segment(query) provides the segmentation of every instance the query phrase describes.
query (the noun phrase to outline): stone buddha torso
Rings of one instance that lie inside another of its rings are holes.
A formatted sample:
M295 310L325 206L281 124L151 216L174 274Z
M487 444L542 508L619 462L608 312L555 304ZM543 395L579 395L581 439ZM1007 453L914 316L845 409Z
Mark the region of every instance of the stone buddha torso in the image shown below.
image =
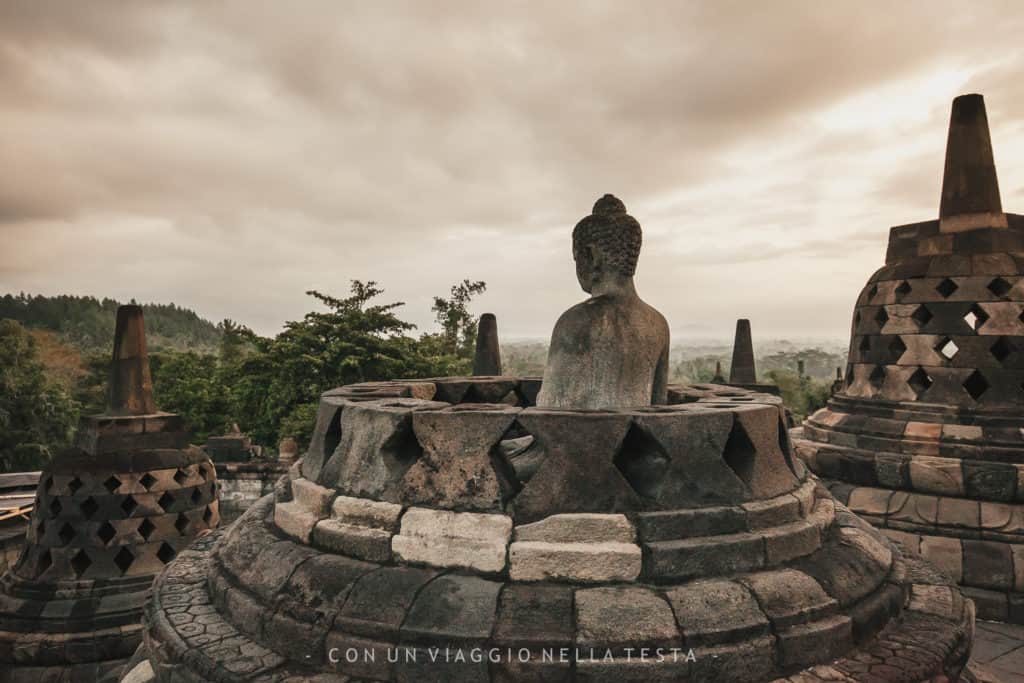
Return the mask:
M592 214L578 223L573 234L573 249L578 279L583 289L593 296L563 312L553 331L543 384L537 399L538 407L580 409L613 409L666 403L669 332L667 322L659 312L641 300L632 283L641 242L641 229L637 221L627 214L624 205L612 195L605 195L596 203Z

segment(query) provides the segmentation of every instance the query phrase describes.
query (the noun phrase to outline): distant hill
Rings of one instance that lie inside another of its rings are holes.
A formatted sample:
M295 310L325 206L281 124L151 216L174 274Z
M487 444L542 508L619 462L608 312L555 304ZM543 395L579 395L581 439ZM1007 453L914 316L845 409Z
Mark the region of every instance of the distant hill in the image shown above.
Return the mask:
M27 328L53 332L64 342L86 353L102 352L109 353L112 347L116 311L121 302L108 298L98 299L94 297L64 295L51 297L21 294L15 295L8 294L0 297L0 319L8 318L18 321ZM194 311L172 304L143 304L148 345L151 351L169 350L207 352L216 352L222 333L216 324L202 318Z

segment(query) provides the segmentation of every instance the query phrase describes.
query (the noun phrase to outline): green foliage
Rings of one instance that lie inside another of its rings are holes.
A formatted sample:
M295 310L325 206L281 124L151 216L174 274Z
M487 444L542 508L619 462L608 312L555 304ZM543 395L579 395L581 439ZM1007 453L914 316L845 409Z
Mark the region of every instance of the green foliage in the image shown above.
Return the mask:
M216 356L197 354L193 352L164 352L150 354L150 364L156 402L161 410L178 413L184 416L192 429L196 440L203 443L208 436L226 433L230 425L230 397L228 389L224 382L224 374Z
M486 284L481 281L470 282L467 278L450 288L450 298L435 297L432 310L435 314L435 319L442 329L440 336L442 351L453 356L472 356L476 342L477 326L477 319L468 312L468 305L474 296L486 291Z
M301 453L309 446L309 439L315 426L319 403L311 402L297 405L291 412L282 419L278 431L280 439L291 437L295 439Z
M29 328L50 330L59 334L61 338L85 352L111 352L116 311L121 302L112 299L63 295L52 297L21 294L17 295L8 294L0 297L0 317L18 321ZM195 312L172 304L143 304L145 322L150 350L170 349L179 350L211 351L218 348L222 331L210 322L199 317Z
M21 324L13 320L0 320L0 471L4 472L39 469L59 449L69 443L77 416L75 405L62 386L47 379L44 366L39 360L34 340Z
M817 410L825 406L831 392L831 382L811 379L807 377L799 377L797 373L787 370L770 370L766 374L770 381L778 386L786 407L793 413L795 419L798 423Z

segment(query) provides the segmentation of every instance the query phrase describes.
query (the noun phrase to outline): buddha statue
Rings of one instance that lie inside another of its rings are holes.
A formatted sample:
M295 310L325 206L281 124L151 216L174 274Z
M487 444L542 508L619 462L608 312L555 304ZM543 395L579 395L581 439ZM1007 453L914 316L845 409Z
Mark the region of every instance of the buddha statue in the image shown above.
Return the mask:
M669 330L665 317L638 297L633 281L642 240L642 228L615 196L605 195L596 202L591 215L584 217L573 229L573 251L578 282L591 297L562 313L553 330L543 382L537 400L537 407L593 410L627 408L666 403L669 342Z

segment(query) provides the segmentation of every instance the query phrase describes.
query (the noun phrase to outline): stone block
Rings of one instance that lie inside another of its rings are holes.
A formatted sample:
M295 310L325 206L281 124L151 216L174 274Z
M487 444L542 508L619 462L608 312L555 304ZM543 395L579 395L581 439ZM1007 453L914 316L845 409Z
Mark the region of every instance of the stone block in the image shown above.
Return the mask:
M669 579L685 579L702 576L710 576L756 570L765 566L764 538L752 533L648 543L643 546L644 554L643 576L658 580Z
M1011 502L1015 498L1017 486L1017 469L1015 465L1007 463L995 463L991 462L973 463L965 461L963 465L966 495L988 501L996 501Z
M418 594L401 629L403 640L417 641L421 639L434 642L461 641L482 642L490 637L495 621L498 596L503 584L474 576L449 574L438 577L426 585Z
M410 508L402 518L400 534L392 538L392 550L397 559L405 562L420 563L441 567L460 567L485 572L497 573L503 571L506 565L507 548L511 534L512 520L505 515L473 513L461 513L421 508Z
M662 597L650 589L638 587L601 587L597 588L580 589L575 592L576 634L576 647L618 648L624 645L633 646L671 647L680 645L680 635L671 607Z
M393 533L387 530L348 524L336 519L326 519L318 522L312 531L312 543L320 548L351 557L374 562L388 562L391 558L391 542Z
M636 539L635 531L625 515L615 514L578 513L574 514L556 514L534 523L516 526L514 530L514 539L521 542L534 541L552 543L634 543Z
M958 498L939 497L937 503L937 523L940 526L976 530L980 527L980 509L978 501Z
M920 535L892 529L880 529L881 533L891 541L897 545L903 554L907 555L916 556L920 556L920 545L922 538Z
M436 411L421 411L414 414L412 423L415 436L424 453L407 471L399 487L400 500L406 504L427 505L460 510L502 512L506 501L516 493L519 485L509 463L492 458L492 451L512 424L520 409L487 404L467 404Z
M1020 592L1024 592L1024 545L1015 544L1010 546L1015 579L1013 590Z
M575 667L575 681L582 683L677 683L690 680L692 663L687 661L685 651L674 652L670 651L663 651L663 661L658 661L655 649L644 653L638 649L630 653L606 659L603 658L603 651L596 651L592 659L587 652L583 652Z
M774 566L814 552L821 546L820 529L816 526L803 521L799 521L762 532L765 540L766 566Z
M1009 614L1009 600L1005 592L966 586L960 586L960 590L964 597L973 601L976 609L977 618L990 621L1004 622L1008 620Z
M969 586L1003 591L1012 589L1014 581L1014 570L1009 544L993 541L984 541L963 539L962 543L963 549L963 583Z
M282 540L260 548L254 559L248 564L242 567L235 567L237 583L256 595L267 605L275 602L279 592L297 565L318 553L312 548L287 540Z
M760 606L777 631L795 625L817 620L836 612L839 603L827 594L816 580L803 572L793 569L781 569L772 571L755 573L740 579L754 594Z
M292 490L293 500L301 505L312 514L320 519L328 515L332 501L336 494L335 490L326 488L304 478L300 478L292 481Z
M950 576L953 581L959 583L963 577L963 553L960 539L934 536L922 536L920 544L920 553L922 557Z
M394 644L360 637L337 631L329 631L325 639L325 658L337 672L350 676L375 680L392 680L391 669L392 665L388 658L389 650L394 658Z
M926 456L914 456L911 460L909 466L909 474L912 486L915 491L950 496L962 496L964 492L963 474L960 461L946 458Z
M339 442L341 434L340 420L342 411L349 402L346 398L334 396L322 396L319 403L315 427L310 439L310 445L304 457L296 465L300 467L303 475L313 481L319 481L320 476L323 466L332 455Z
M931 527L935 525L937 514L937 500L935 496L917 494L901 491L897 491L891 496L888 516L890 521L902 522L917 526Z
M331 507L331 516L347 523L392 531L397 531L403 505L347 496L338 496L334 501Z
M311 607L326 619L333 618L333 614L342 609L350 592L356 581L378 567L371 563L330 554L317 554L297 566L280 591L279 596L281 603Z
M523 647L540 649L570 647L574 640L573 587L566 585L538 584L508 584L501 593L496 624L493 637L495 644L505 647Z
M413 601L424 585L438 575L438 571L409 567L383 567L365 574L352 586L344 606L335 621L333 628L354 635L395 639Z
M512 542L509 548L510 578L515 581L569 580L577 582L594 583L637 580L642 566L642 555L640 547L632 543L610 542L586 543L554 543L535 541Z
M294 501L285 503L276 503L274 511L274 520L276 525L280 530L304 543L310 543L313 528L320 521L320 517L312 513L300 503Z
M670 589L665 593L672 607L686 643L692 646L705 646L738 641L769 634L770 627L768 620L747 587L737 582L717 579L696 581Z
M691 679L695 683L734 683L738 681L752 681L771 680L775 672L774 652L775 646L775 638L769 635L739 643L718 645L695 650L696 661L691 663Z
M778 646L781 665L785 668L799 668L833 660L847 652L853 646L852 629L852 622L849 617L839 615L807 624L798 625L778 633Z
M875 474L880 486L889 489L907 488L910 484L909 473L909 466L910 458L905 455L878 453L875 457Z
M778 526L792 522L798 519L800 515L800 504L793 496L782 496L776 498L760 501L745 503L741 505L747 516L749 529L754 530L763 529Z
M854 513L880 516L884 516L888 509L889 501L892 496L893 492L885 489L865 487L859 487L852 490L849 499L848 506Z
M692 537L711 536L740 533L748 530L746 516L742 509L737 507L714 507L689 510L646 512L635 514L634 519L640 539L644 542L674 540Z

